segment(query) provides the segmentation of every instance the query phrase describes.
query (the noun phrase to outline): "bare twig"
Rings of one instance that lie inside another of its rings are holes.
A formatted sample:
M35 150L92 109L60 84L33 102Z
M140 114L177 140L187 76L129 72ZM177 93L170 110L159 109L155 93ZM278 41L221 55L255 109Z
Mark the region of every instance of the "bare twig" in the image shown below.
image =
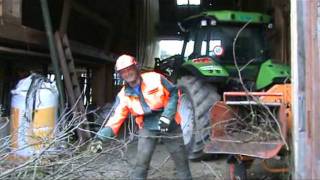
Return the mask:
M221 180L223 179L222 174L221 175L220 171L217 170L212 168L209 164L204 161L201 161L201 163L205 165L210 171L213 175L214 177L214 179Z

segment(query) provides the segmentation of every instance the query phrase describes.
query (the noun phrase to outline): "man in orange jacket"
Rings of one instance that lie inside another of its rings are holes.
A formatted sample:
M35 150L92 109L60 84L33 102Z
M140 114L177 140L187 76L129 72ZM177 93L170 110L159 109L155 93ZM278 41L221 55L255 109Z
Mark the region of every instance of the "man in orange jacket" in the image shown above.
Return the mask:
M103 141L118 134L119 129L130 113L134 117L139 129L138 147L136 158L136 164L130 176L131 179L146 179L148 170L152 155L154 151L157 141L157 139L161 137L175 164L178 179L190 179L192 178L189 167L186 150L182 138L182 132L180 126L180 116L177 112L178 96L178 91L176 87L163 76L155 72L151 72L140 74L135 58L128 55L122 55L116 60L115 70L120 74L121 78L125 81L125 85L117 95L114 112L107 122L106 126L97 133L97 138Z

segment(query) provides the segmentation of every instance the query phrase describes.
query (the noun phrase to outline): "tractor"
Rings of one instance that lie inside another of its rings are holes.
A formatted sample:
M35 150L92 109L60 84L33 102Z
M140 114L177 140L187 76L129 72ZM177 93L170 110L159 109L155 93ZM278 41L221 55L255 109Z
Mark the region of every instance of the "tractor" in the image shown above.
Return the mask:
M255 158L269 159L274 157L289 146L288 139L291 117L290 88L290 67L283 64L276 63L269 56L268 34L272 28L271 17L263 13L246 12L223 10L225 11L207 11L190 17L178 23L184 38L183 46L180 54L164 59L155 59L155 70L165 75L179 87L180 95L178 110L182 118L183 139L188 150L189 160L199 160L210 154L228 154L229 171L231 179L241 179L246 177L246 170Z

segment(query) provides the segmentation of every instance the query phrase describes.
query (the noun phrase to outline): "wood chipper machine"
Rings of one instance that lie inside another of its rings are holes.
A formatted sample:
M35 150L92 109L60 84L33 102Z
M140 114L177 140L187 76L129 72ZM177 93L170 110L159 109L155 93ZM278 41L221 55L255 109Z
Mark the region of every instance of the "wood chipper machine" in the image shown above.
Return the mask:
M205 145L204 153L208 153L229 154L228 163L227 176L231 179L247 179L246 171L250 166L255 158L263 159L262 163L262 167L268 171L275 173L284 173L288 172L288 167L273 168L267 164L267 160L284 155L279 152L289 150L290 142L288 137L291 127L291 84L281 84L272 86L267 92L225 92L223 96L223 100L216 102L210 111L211 123L211 133L210 142Z
M277 155L282 148L288 146L288 134L290 126L291 113L290 92L290 66L276 63L269 56L268 34L272 30L271 17L261 13L234 11L208 11L190 17L178 24L180 28L184 38L181 54L163 59L156 59L155 70L165 75L179 86L181 94L178 109L182 118L182 128L184 141L188 150L189 159L194 160L202 159L209 154L231 154L230 166L235 168L234 174L245 167L240 163L246 159L259 158L268 159Z

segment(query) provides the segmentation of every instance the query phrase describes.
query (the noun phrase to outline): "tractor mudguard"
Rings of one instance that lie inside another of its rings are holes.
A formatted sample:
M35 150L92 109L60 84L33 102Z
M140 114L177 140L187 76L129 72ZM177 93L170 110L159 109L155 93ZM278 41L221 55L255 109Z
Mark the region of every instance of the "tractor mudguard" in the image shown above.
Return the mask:
M226 81L229 76L229 74L226 69L222 66L214 62L215 63L202 63L191 61L187 61L182 65L182 69L183 69L185 73L190 74L206 81L211 82L226 82Z
M289 81L290 81L290 67L286 65L276 64L271 61L272 60L268 60L262 64L261 65L260 69L256 82L256 89L259 90L268 86L272 84L285 83Z

